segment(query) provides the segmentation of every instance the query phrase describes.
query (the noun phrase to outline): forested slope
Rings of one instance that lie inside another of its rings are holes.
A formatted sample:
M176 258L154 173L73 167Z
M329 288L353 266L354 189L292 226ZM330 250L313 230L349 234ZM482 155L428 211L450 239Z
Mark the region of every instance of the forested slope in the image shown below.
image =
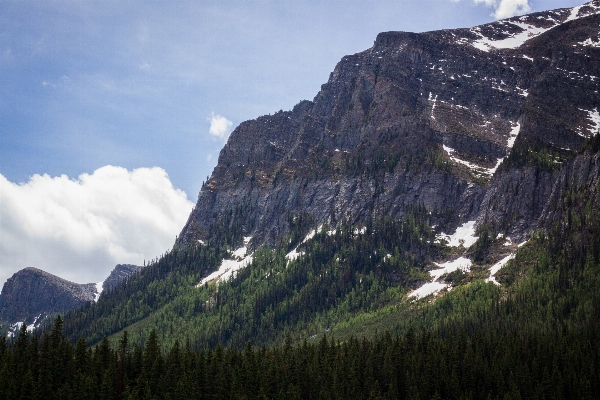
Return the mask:
M68 342L62 332L62 320L41 338L31 335L23 328L16 342L8 348L3 338L0 343L0 398L73 398L176 398L180 399L227 398L324 398L328 399L411 398L563 398L592 399L600 388L600 215L595 199L586 188L574 187L557 206L563 209L563 218L550 230L536 232L509 263L496 274L502 286L463 276L463 283L433 302L428 299L397 305L397 312L379 315L391 330L374 334L369 340L328 333L313 341L295 342L290 333L279 346L264 348L247 344L239 347L233 338L228 339L232 347L195 346L192 342L176 340L168 345L152 330L146 339L144 348L132 343L128 333L122 332L113 346L105 339L91 350L82 339L75 345ZM337 236L324 234L320 241ZM368 274L381 274L375 267ZM327 309L320 302L315 309Z

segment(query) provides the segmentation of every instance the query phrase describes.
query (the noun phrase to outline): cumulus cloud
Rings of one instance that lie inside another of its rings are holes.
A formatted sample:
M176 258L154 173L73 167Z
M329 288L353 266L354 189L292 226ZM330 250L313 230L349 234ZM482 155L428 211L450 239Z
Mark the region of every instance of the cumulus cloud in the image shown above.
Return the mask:
M473 0L475 4L483 4L489 7L493 7L495 11L491 14L497 19L508 18L517 15L525 14L531 10L528 0Z
M78 283L98 282L104 280L116 263L140 264L156 257L172 247L176 236L182 228L193 206L184 192L173 187L166 172L160 168L141 168L130 171L120 167L105 166L89 174L82 174L76 179L71 179L66 176L33 175L27 183L12 183L0 174L0 286L16 271L29 266L36 267Z
M226 140L228 137L233 123L226 118L213 112L208 120L210 121L210 127L209 132L210 134L223 140Z

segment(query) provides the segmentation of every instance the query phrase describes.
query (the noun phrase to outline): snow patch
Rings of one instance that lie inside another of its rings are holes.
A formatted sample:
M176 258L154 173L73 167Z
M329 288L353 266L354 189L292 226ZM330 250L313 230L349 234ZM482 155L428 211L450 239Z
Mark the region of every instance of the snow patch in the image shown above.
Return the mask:
M430 295L436 294L450 285L440 282L433 281L435 282L430 282L423 285L409 294L409 297L415 297L417 300L426 297Z
M10 325L8 330L7 337L8 339L15 337L21 329L22 325L23 325L24 321L20 321L22 322L17 322L13 324Z
M320 225L315 229L310 231L302 241L301 244L302 244L313 238L317 233L321 231L322 227L322 225Z
M448 261L442 264L434 263L440 268L429 272L434 279L436 282L442 275L450 273L460 269L464 272L469 272L472 262L470 259L464 257L460 257L457 259L452 261Z
M577 19L577 18L579 11L583 6L584 5L580 5L572 8L569 17L564 21L567 22Z
M460 269L465 272L469 271L472 264L471 260L460 256L458 259L441 264L435 263L441 268L429 271L430 276L434 279L430 282L426 283L419 288L410 293L408 297L415 297L417 300L439 292L444 289L451 289L451 285L438 280L444 275Z
M512 148L514 145L516 139L520 131L520 123L517 122L516 126L511 129L510 136L509 136L507 144L508 148Z
M298 251L296 247L286 255L287 263L296 259L305 253L301 251ZM322 230L323 225L319 225L316 229L310 231L306 236L301 242L300 245L312 239L316 234ZM327 235L330 236L334 235L336 232L335 228L326 232Z
M356 228L354 231L354 235L361 235L366 233L366 227L361 227L363 228Z
M98 302L98 301L103 290L103 281L96 283L96 291L95 295L94 302Z
M580 45L582 45L588 47L600 47L600 40L596 41L590 38L589 38L582 42L577 43Z
M517 86L516 88L519 93L518 94L524 97L528 97L528 93L529 94L527 89L523 89Z
M297 251L297 248L295 248L287 254L286 255L286 259L289 261L287 262L292 261L305 254L303 253L305 252L299 251L301 252Z
M433 102L431 112L431 119L435 120L434 111L436 106L438 95L435 95L435 97L433 97L431 92L430 91L428 100Z
M40 318L41 320L42 314L39 314L34 320L32 324L26 328L28 332L33 332L33 330L37 328L41 323Z
M253 254L247 255L247 245L253 237L244 237L244 245L233 252L232 255L236 259L223 259L218 269L201 280L196 286L198 288L207 283L214 282L222 282L227 281L236 275L237 271L248 266L253 261Z
M449 235L442 233L436 236L436 243L439 243L440 239L444 239L448 242L448 246L454 247L458 247L462 245L466 248L468 248L475 243L478 238L475 235L475 221L468 221L456 229L455 234Z
M591 122L589 130L590 135L593 136L599 132L600 128L600 114L597 107L593 110L589 110L581 109L582 108L578 109L585 112L588 114L587 117ZM578 132L579 135L584 137L588 137L588 135L583 134L580 132Z
M237 258L243 258L246 254L247 250L247 246L250 241L253 238L250 236L246 237L244 237L244 245L233 252L233 256Z
M516 253L514 253L507 256L499 261L490 268L490 274L489 278L486 279L486 282L492 282L496 285L501 285L495 280L495 275L502 267L506 265L508 261L515 258Z
M486 168L470 162L458 158L452 155L455 151L454 149L447 146L443 145L443 149L448 155L451 160L459 164L467 166L470 170L477 174L482 175L492 176L496 171L503 159L503 158L498 159L494 167L490 168Z
M522 30L521 32L507 38L499 40L492 40L482 35L478 32L482 37L471 44L482 51L488 51L493 48L496 49L514 49L519 47L530 39L539 35L553 28L539 28L529 24L521 22L511 22L512 25L519 26Z
M591 15L600 13L600 7L595 5L591 1L583 5L573 7L568 17L562 22L552 18L545 19L555 24L547 28L542 28L526 23L523 17L516 19L506 21L501 23L520 27L522 31L500 40L495 40L485 37L481 32L481 27L472 28L471 32L477 34L480 38L470 43L474 47L482 51L488 52L492 49L510 49L518 48L530 39L535 37L564 23ZM590 46L598 47L600 43L589 39L579 44ZM469 43L469 39L462 38L456 41L458 43ZM590 10L580 15L580 11L584 6ZM532 58L524 56L526 58L533 61ZM503 33L508 34L508 32Z
M241 269L249 265L252 261L253 256L250 255L241 260L237 260L223 259L221 264L218 270L212 273L203 279L201 281L196 287L200 287L207 283L209 283L213 281L222 282L226 281L235 276L236 272Z

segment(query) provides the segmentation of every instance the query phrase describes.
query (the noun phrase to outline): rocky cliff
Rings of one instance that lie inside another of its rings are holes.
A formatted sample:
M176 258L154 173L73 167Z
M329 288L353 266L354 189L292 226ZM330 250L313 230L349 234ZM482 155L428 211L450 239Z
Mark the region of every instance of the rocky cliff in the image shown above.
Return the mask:
M117 264L110 274L102 284L102 291L107 292L111 291L115 287L122 281L128 278L132 275L139 272L144 267L130 264Z
M14 335L20 328L20 324L27 323L32 329L43 323L47 316L72 310L80 307L87 302L97 301L103 291L109 292L122 281L139 272L144 267L130 264L118 264L101 285L93 283L81 284L71 282L36 268L29 267L17 272L5 283L0 296L0 321L7 323L9 335Z
M24 322L30 325L41 322L46 315L62 312L80 307L87 302L94 301L98 293L95 283L79 284L68 281L36 268L29 267L19 271L6 281L0 295L0 320L11 323Z
M445 219L455 226L467 220L492 220L508 234L518 238L553 219L550 202L560 196L566 177L589 183L597 176L596 161L577 152L586 139L600 130L600 98L598 94L600 71L600 0L596 0L577 7L526 15L471 28L418 33L388 32L379 34L370 50L342 58L313 101L303 101L287 112L280 112L242 123L234 130L220 154L217 167L200 191L197 203L177 241L178 245L208 238L217 222L235 220L244 234L254 236L254 244L272 243L290 231L290 217L307 215L316 223L336 223L342 219L354 223L375 215L399 216L417 202L431 210L433 221Z

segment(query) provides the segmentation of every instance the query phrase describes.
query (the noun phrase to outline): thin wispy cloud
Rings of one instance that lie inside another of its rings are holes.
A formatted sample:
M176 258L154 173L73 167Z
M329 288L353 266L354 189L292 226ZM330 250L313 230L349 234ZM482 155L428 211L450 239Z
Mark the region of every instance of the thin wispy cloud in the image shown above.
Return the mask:
M217 114L213 112L210 118L208 119L210 123L209 134L223 140L227 140L231 130L233 123L225 117Z
M105 166L89 174L82 174L76 179L71 179L65 175L54 177L47 175L34 175L25 183L12 183L0 173L0 279L2 283L18 270L30 266L37 267L67 279L82 283L104 280L116 263L129 263L140 264L159 255L170 248L185 222L193 206L184 192L173 187L166 172L160 168L141 168L130 171L120 167Z

